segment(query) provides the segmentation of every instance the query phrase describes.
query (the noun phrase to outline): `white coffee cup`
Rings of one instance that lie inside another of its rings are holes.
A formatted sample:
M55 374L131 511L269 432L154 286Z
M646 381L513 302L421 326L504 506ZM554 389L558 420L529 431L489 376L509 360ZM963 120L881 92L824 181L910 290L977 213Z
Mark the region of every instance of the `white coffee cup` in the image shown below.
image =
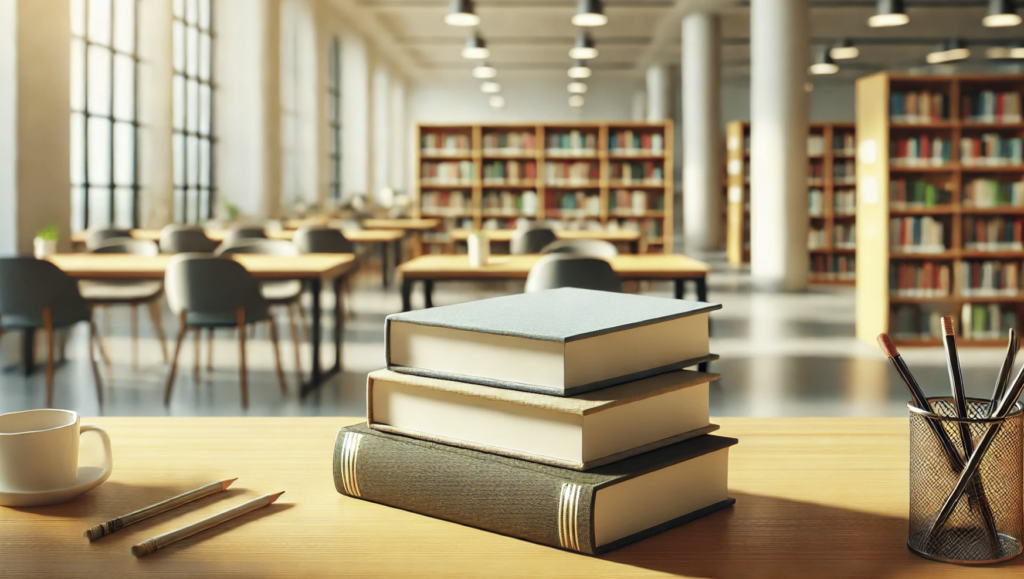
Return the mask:
M40 409L0 415L0 490L19 492L40 492L75 487L78 483L79 442L81 434L92 431L100 436L104 449L103 478L109 475L112 468L111 447L107 433L98 427L90 425L81 425L78 413L66 410Z
M490 241L486 234L481 231L470 233L467 239L469 261L472 267L484 267L487 263L490 252Z

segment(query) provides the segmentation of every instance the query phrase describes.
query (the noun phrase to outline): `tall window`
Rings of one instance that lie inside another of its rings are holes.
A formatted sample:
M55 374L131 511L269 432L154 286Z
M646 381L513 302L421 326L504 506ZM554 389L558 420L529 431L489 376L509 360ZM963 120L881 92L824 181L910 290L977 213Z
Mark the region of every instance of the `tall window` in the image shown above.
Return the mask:
M137 74L138 68L136 0L71 0L71 160L72 229L78 230L93 227L137 227L138 174L137 153L138 120L137 109Z
M173 138L174 160L174 205L176 222L196 223L214 216L215 191L213 167L215 139L212 133L213 107L212 53L213 45L211 0L173 0L174 98Z
M341 198L341 150L342 136L341 113L341 53L340 40L336 37L332 37L328 61L328 107L330 166L330 178L329 193L331 201L338 202Z

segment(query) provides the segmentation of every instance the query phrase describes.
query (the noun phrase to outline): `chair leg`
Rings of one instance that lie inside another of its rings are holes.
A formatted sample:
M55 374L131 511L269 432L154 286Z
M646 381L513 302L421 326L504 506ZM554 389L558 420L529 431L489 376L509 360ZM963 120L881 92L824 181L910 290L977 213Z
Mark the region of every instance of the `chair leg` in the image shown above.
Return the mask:
M66 348L71 328L70 327L63 329L60 333L59 360L62 363L66 361Z
M294 301L297 311L299 312L300 326L302 330L303 337L306 342L310 342L310 334L309 325L304 308L302 306L301 299ZM314 299L319 299L319 296L314 296Z
M165 387L165 397L164 402L165 406L169 404L176 371L177 363L187 329L186 326L186 314L183 310L180 315L180 320L179 331L172 359L171 357L169 372Z
M47 343L46 391L46 408L52 408L54 368L54 342L52 318L52 314L50 306L44 306L42 314Z
M246 328L244 307L239 306L236 310L236 317L239 333L239 348L240 362L239 366L240 374L240 382L242 403L242 407L247 409L248 405L247 378L245 342L246 344L245 332Z
M277 327L273 316L271 315L268 319L269 331L274 352L276 371L282 394L287 394L287 387L281 363L281 358L279 348Z
M195 381L198 382L200 378L201 341L201 328L195 328L193 333L194 349L194 361L193 376Z
M93 331L95 334L95 343L104 364L107 368L109 373L111 369L111 362L107 354L103 345L103 339L96 326L95 322L93 322ZM103 311L106 311L104 307Z
M294 350L295 362L295 370L298 382L300 385L302 382L301 347L298 331L295 320L293 306L296 304L286 304L285 307L287 309Z
M161 348L164 363L168 363L168 351L162 321L159 299L154 299L147 304L153 326L159 340Z
M212 372L213 368L214 350L214 328L208 328L208 353L207 370Z
M89 356L97 392L97 398L100 405L104 402L102 392L103 384L99 370L99 367L94 354L93 347L94 343L98 348L100 343L97 329L94 321L90 315L89 325L90 333L88 343Z
M137 304L131 304L130 320L131 326L132 350L132 365L134 370L138 370L138 308Z

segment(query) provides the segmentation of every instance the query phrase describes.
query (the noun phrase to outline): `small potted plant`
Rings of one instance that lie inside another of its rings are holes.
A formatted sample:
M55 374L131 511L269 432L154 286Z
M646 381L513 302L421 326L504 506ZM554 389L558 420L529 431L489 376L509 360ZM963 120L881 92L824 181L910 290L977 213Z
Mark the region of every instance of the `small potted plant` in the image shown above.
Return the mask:
M38 259L43 259L49 256L57 253L57 244L59 237L59 230L55 225L49 224L38 231L34 241L34 256Z

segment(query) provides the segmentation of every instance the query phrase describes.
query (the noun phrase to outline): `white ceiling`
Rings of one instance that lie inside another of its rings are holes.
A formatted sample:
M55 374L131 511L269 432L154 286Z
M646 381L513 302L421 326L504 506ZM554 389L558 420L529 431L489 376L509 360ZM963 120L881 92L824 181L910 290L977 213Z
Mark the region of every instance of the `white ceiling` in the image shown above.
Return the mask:
M924 66L924 57L941 39L958 36L974 47L970 66L991 66L983 60L984 46L1024 38L1024 26L994 30L982 26L986 0L906 0L911 23L899 28L871 29L865 21L874 11L874 0L811 0L811 47L848 37L860 41L861 56L855 61L842 61L840 77L855 77L879 70ZM723 73L726 78L740 78L749 75L749 2L737 0L605 0L605 12L610 22L605 26L591 29L600 54L591 64L596 74L640 77L647 66L654 63L679 64L681 54L681 17L688 11L711 6L722 14ZM564 75L570 61L567 54L577 30L569 21L576 9L577 0L476 0L477 12L481 19L479 30L492 52L490 60L504 75ZM381 42L394 45L405 69L421 79L468 77L473 64L459 55L468 31L446 25L443 20L450 0L356 0L354 7L375 24Z

